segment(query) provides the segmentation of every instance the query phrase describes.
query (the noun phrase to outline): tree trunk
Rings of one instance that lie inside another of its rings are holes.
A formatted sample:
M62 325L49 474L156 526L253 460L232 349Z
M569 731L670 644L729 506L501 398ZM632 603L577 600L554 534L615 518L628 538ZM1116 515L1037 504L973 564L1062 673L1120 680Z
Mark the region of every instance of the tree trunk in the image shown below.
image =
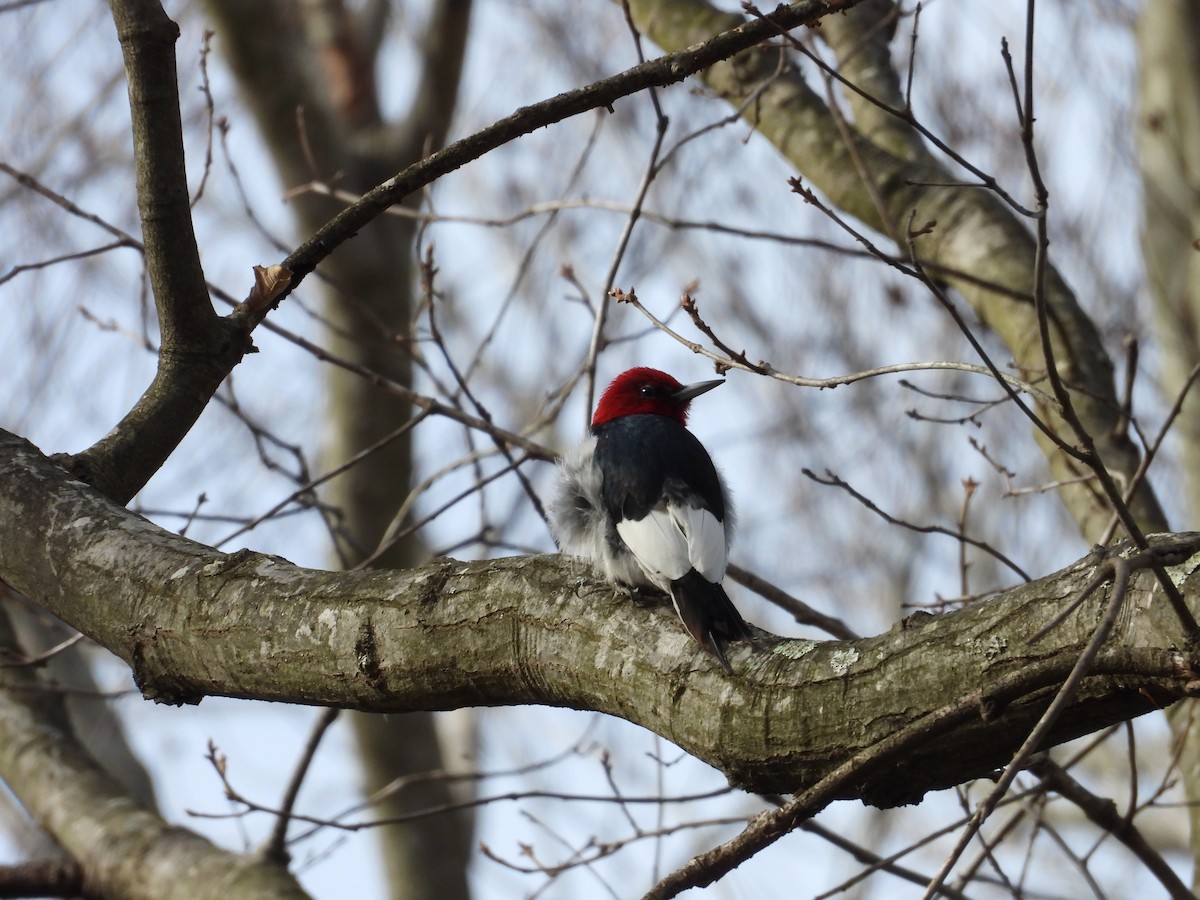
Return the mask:
M247 4L236 0L210 0L209 7L219 22L217 46L227 55L273 153L282 180L290 187L339 174L339 188L365 192L440 145L453 112L471 3L442 4L423 40L422 78L406 121L392 124L381 119L375 88L377 42L340 2ZM322 266L330 352L402 385L411 385L414 300L413 222L404 218L384 215L354 240L341 245ZM374 551L412 484L411 435L406 431L329 482L325 498L338 520L337 564L355 566ZM467 897L466 871L471 835L471 815L456 813L379 829L393 898ZM339 367L331 366L325 403L326 468L334 468L382 440L412 418L408 402ZM387 717L354 715L369 796L408 776L449 768L442 761L434 714L422 712ZM431 779L389 794L376 806L380 818L395 818L413 810L445 805L456 798L443 781ZM310 194L294 199L300 233L312 234L343 204ZM400 540L374 563L378 566L408 568L424 559L419 541ZM302 108L310 156L298 138L296 110Z
M1192 372L1200 362L1200 254L1195 243L1200 234L1200 55L1200 7L1186 0L1162 0L1144 5L1138 19L1140 65L1137 134L1143 185L1144 216L1142 246L1149 290L1164 360L1162 388L1168 404L1188 387ZM1200 890L1200 706L1191 701L1174 706L1169 714L1180 774L1189 801L1190 835L1193 863L1193 890ZM1200 397L1193 385L1187 395L1176 425L1191 521L1200 509Z

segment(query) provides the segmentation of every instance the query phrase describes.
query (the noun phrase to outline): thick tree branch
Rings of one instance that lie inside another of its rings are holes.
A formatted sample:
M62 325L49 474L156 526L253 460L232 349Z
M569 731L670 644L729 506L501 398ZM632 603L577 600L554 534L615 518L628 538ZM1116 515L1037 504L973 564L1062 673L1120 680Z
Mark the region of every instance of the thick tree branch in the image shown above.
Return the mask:
M195 702L210 694L389 711L533 703L602 711L641 724L723 770L737 784L761 792L792 792L821 781L848 761L927 719L933 735L956 709L949 732L915 746L891 764L841 781L835 794L881 805L912 802L925 792L988 773L1007 762L1079 655L1107 598L1100 589L1060 626L1032 647L1028 640L1096 571L1093 559L958 613L909 621L883 635L853 642L766 639L732 653L735 675L729 679L691 644L666 606L631 602L588 580L557 556L466 563L451 561L408 571L335 573L301 569L276 558L245 552L227 555L163 531L69 479L25 441L8 435L0 439L0 577L127 660L146 695L167 702ZM1177 624L1152 581L1135 576L1112 637L1049 741L1055 743L1167 705L1192 690L1192 661L1178 650ZM1158 536L1152 545L1164 564L1181 563L1200 548L1200 536ZM1200 598L1200 579L1184 566L1172 571L1191 603Z
M100 895L84 891L82 870L78 864L70 860L50 859L0 867L0 897L66 897L93 900Z
M0 668L0 777L39 825L55 838L78 864L82 883L78 890L87 896L135 898L281 898L306 896L284 867L219 849L197 835L167 823L133 799L128 792L109 777L77 741L52 703L47 704L33 668L13 666ZM0 647L14 647L7 618L0 610Z
M192 223L185 164L174 45L179 36L178 26L168 18L158 0L112 0L111 9L125 61L134 145L137 197L143 232L144 253L158 311L163 345L176 352L204 352L219 320L209 300Z

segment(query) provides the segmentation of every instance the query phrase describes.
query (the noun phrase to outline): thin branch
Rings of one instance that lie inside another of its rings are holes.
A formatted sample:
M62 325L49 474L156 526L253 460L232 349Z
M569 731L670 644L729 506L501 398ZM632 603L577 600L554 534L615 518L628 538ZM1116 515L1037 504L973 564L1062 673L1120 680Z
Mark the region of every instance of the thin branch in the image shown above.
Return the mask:
M0 668L13 667L40 667L45 665L59 654L85 639L85 635L77 632L64 640L42 652L30 657L23 656L19 657L14 656L10 648L0 645L0 658L10 658L14 661L0 662Z
M1045 284L1048 261L1048 191L1042 177L1034 141L1033 49L1035 29L1035 0L1027 0L1024 72L1024 103L1017 103L1027 167L1034 186L1036 201L1036 230L1033 295L1047 377L1063 417L1084 449L1077 457L1094 471L1101 487L1129 536L1139 548L1144 550L1148 545L1142 530L1099 454L1092 436L1079 418L1070 395L1058 371L1052 344ZM1189 644L1200 643L1200 625L1182 598L1177 587L1160 566L1153 569L1166 597L1177 617ZM1002 52L1015 96L1017 91L1012 59L1006 42L1002 42Z
M1033 754L1041 747L1061 714L1072 701L1085 676L1089 673L1121 610L1127 591L1131 569L1130 561L1117 557L1110 561L1114 584L1106 609L1091 638L1052 701L1000 777L995 786L979 806L940 869L928 886L922 900L929 900L936 895L942 883L967 846Z
M997 378L997 373L985 367L962 362L938 361L904 363L878 367L857 372L823 378L814 378L780 372L763 360L756 364L716 353L684 337L648 310L641 302L632 288L629 292L618 290L614 292L619 302L630 304L641 313L656 327L693 352L711 360L722 370L734 369L767 376L775 380L801 387L829 389L881 376L914 371L957 371ZM1039 397L1046 396L1035 385L1001 373L998 377L1014 389Z
M1041 778L1044 785L1073 803L1094 823L1126 846L1157 879L1173 900L1195 900L1195 895L1127 817L1120 815L1111 799L1099 797L1088 790L1045 753L1034 758L1028 767L1029 771ZM1136 782L1136 774L1131 779Z
M600 293L584 368L584 410L589 413L593 409L596 389L596 370L598 358L605 341L605 327L610 306L609 301L619 267L624 257L651 185L659 172L658 163L669 125L669 121L663 112L655 91L651 89L649 93L652 106L655 112L655 136L641 180L636 190L634 200L621 232ZM644 62L640 38L634 27L626 4L625 13L627 24L634 34L638 58Z
M735 582L753 591L790 614L798 624L814 626L841 640L855 640L860 637L838 618L822 613L780 588L757 575L736 565L729 564L726 571L728 576Z
M920 235L910 227L908 242L911 263L919 278L923 282L946 311L995 379L1005 391L1021 413L1061 451L1074 458L1086 462L1086 454L1068 443L1034 410L1025 403L982 345L973 330L943 289L923 268L916 250L916 239ZM1059 398L1055 397L1050 403L1057 403Z
M326 732L339 716L340 710L336 708L328 708L320 712L284 795L275 825L269 838L262 851L265 858L272 860L284 865L290 860L286 848L288 826L293 817L295 804L301 787L314 759L318 748Z
M0 275L0 285L26 272L48 268L66 262L76 261L103 254L115 249L128 247L141 250L140 245L127 239L121 239L97 247L64 254L35 262L14 265L6 272Z
M428 411L422 410L412 418L378 440L354 454L350 458L321 475L305 482L296 490L270 507L267 511L244 522L238 528L214 542L212 546L219 547L252 530L264 522L274 518L287 506L314 496L316 488L357 464L367 457L382 450L409 432L430 415Z
M816 822L810 821L801 824L799 829L816 835L849 854L856 860L867 865L869 872L882 871L913 884L923 886L928 882L928 878L913 870L897 864L893 859L883 857L849 840L843 835ZM941 895L955 900L970 900L967 894L951 887L944 887L940 890ZM842 893L847 884L840 889L817 896L814 900L821 900Z
M918 525L893 516L879 508L875 503L828 470L824 479L808 469L803 467L802 474L819 484L836 487L843 490L868 509L890 524L897 525L918 533L929 534L942 534L953 538L963 544L969 544L993 557L1027 582L1033 579L1020 566L986 542L969 537L960 530L955 530L936 525Z
M829 3L807 0L777 9L770 23L762 20L749 21L696 46L637 65L619 74L519 109L507 117L424 158L363 195L357 203L338 214L281 263L294 276L290 289L276 299L276 304L285 297L335 249L387 209L446 174L519 137L593 109L610 108L618 100L646 89L671 85L758 44L782 28L794 28L813 23L832 11ZM267 312L242 308L233 313L234 320L254 327ZM837 9L854 5L855 0L844 0Z
M466 379L454 361L440 331L435 308L440 298L435 291L434 283L437 271L433 259L433 249L430 245L420 263L422 289L425 294L431 335L453 377L459 389L475 409L476 414L490 425L494 422L491 413L473 393ZM498 452L503 455L535 510L544 521L549 520L539 496L514 457L510 446L493 431L487 429L486 434L490 437Z
M1196 363L1189 372L1178 392L1171 408L1168 412L1155 438L1146 445L1144 453L1137 469L1131 478L1125 494L1126 502L1130 499L1146 477L1150 466L1156 457L1166 437L1181 413L1185 401L1190 391L1200 377L1200 363ZM1113 520L1103 536L1101 543L1107 543L1120 520L1114 515Z
M903 726L871 746L851 755L815 784L796 794L781 808L760 814L751 820L744 831L731 840L695 857L679 869L662 879L644 895L644 900L667 900L691 888L708 886L815 815L844 793L848 785L898 761L918 746L924 745L980 713L981 706L996 702L1003 703L1007 696L1026 693L1031 679L1040 680L1049 674L1040 662L1000 678L984 689L972 692ZM1066 676L1071 695L1078 684L1070 680L1082 670L1078 660ZM1039 726L1058 715L1053 702L1039 721ZM940 892L943 875L929 886L930 895ZM1100 654L1090 669L1095 673L1102 667L1104 655ZM1067 695L1060 689L1055 702Z
M974 165L921 123L916 117L906 95L906 108L898 109L890 106L853 83L798 41L785 35L792 46L821 69L825 75L836 80L845 87L875 106L913 128L948 158L980 179L979 186L996 194L1007 205L1022 216L1031 217L1033 213L1021 205L999 185L995 178ZM769 21L777 17L775 12L765 16L750 3L742 3L748 12ZM916 26L914 22L913 45L916 40ZM780 34L785 34L781 27Z

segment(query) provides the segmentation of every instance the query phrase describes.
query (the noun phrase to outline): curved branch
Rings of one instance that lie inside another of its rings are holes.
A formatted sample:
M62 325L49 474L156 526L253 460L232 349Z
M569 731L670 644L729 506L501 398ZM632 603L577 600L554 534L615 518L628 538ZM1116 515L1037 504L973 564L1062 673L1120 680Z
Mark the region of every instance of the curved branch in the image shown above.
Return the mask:
M111 6L127 74L135 159L137 198L143 232L144 254L159 316L163 347L173 352L205 351L219 319L210 303L193 228L187 184L174 45L180 34L178 26L168 18L158 0L114 0Z
M836 794L883 806L915 801L925 792L988 773L1007 762L1077 659L1107 598L1101 590L1035 647L1028 640L1097 569L1091 559L952 615L907 620L886 634L848 643L769 638L733 650L731 679L695 649L665 604L632 603L584 577L566 560L551 556L434 565L405 571L332 573L301 569L283 560L247 552L225 555L162 530L72 481L26 442L8 435L0 437L0 577L128 661L145 695L171 703L196 702L210 694L395 712L480 705L543 704L601 711L641 724L722 770L738 785L760 792L791 792L816 784L901 731L938 730L947 710L962 710L939 739L919 742L890 764L839 779ZM1191 661L1179 652L1176 621L1146 578L1135 577L1114 634L1048 742L1056 743L1173 703L1191 689ZM1152 547L1163 564L1181 564L1200 548L1200 535L1155 537ZM1200 578L1181 566L1174 575L1193 604L1200 595Z

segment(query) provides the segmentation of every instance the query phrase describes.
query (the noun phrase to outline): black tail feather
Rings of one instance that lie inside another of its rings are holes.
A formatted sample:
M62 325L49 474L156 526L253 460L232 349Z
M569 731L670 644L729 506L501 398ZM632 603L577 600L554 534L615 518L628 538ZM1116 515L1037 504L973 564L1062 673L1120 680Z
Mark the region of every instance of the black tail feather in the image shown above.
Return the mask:
M728 597L721 584L710 582L694 569L670 584L670 592L676 610L686 629L702 648L717 658L726 672L733 673L725 654L725 648L728 643L741 640L752 641L752 636L748 626Z

